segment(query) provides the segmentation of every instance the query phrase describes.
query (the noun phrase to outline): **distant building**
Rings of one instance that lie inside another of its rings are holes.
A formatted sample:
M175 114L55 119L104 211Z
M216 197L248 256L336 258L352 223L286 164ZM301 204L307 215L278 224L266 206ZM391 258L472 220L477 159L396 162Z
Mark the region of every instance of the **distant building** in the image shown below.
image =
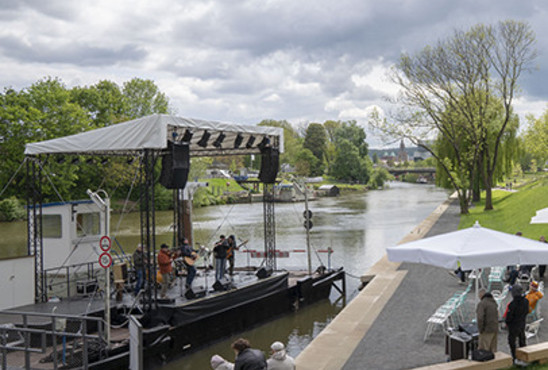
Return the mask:
M407 162L409 157L405 147L404 140L402 139L400 143L400 148L398 154L398 162L403 163L403 162Z

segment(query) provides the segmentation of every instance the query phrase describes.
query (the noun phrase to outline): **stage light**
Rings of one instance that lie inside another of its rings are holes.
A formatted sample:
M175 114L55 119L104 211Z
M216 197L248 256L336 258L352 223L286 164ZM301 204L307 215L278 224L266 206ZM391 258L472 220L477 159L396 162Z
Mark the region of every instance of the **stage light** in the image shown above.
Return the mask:
M222 144L223 141L226 136L225 134L221 132L215 141L214 140L213 146L217 148L221 148Z
M61 156L57 158L56 162L59 164L61 164L65 162L66 158L63 156Z
M76 157L72 159L71 164L76 165L74 164L79 164L80 162L79 158L77 157Z
M91 157L86 160L86 164L90 165L94 163L93 157L92 159Z
M108 162L108 158L103 158L105 159L102 159L100 163L102 164L100 165L106 165Z
M252 148L253 145L255 141L255 137L254 136L250 136L246 144L246 148L248 149Z
M269 138L265 136L262 140L257 146L262 152L266 147L270 145L270 140Z
M242 143L244 138L242 134L240 133L238 133L236 138L235 139L234 144L234 148L236 149L240 147Z
M206 148L207 146L208 141L211 135L211 133L209 133L206 129L203 134L201 138L197 144L197 145L201 147Z
M136 157L129 157L127 160L127 164L130 165L134 162L135 158Z
M182 139L181 140L182 143L189 143L191 140L193 136L193 132L191 130L187 129L184 134Z

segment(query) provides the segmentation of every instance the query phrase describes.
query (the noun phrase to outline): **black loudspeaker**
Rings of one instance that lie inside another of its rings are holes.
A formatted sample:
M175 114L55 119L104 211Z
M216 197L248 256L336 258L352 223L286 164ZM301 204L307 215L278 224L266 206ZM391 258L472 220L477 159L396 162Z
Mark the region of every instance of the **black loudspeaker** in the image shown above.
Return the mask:
M259 179L264 183L275 183L279 167L279 153L278 149L267 147L260 151L262 155L260 172L259 175Z
M203 297L206 295L206 291L203 287L199 287L199 288L192 289L188 289L185 293L185 297L189 300Z
M256 272L256 276L260 279L263 279L268 277L272 275L272 271L273 272L271 268L267 268L263 267Z
M168 189L183 189L185 186L188 179L190 164L190 152L188 143L178 143L168 142L168 152L162 157L162 170L159 182Z
M213 289L216 291L225 291L231 288L231 282L230 280L226 278L222 278L221 280L217 280L213 285Z

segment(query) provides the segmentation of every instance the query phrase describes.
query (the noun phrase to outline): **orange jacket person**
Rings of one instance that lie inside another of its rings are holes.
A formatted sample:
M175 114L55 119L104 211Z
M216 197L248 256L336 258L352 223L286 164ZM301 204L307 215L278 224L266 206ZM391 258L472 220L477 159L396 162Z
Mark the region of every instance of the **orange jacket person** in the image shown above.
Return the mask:
M158 263L160 272L162 276L162 280L161 297L163 299L167 298L167 290L170 283L171 274L172 270L172 260L171 256L169 252L169 248L166 244L162 244L160 251L158 254Z
M543 299L543 294L539 291L538 290L539 285L537 281L532 281L530 284L530 291L527 293L526 298L529 302L529 313L533 312L535 309L538 302L542 297Z

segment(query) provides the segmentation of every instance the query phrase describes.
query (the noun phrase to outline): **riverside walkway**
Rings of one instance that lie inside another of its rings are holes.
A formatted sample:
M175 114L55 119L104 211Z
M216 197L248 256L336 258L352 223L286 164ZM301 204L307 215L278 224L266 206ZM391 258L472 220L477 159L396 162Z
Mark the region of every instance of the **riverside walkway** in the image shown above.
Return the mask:
M399 263L389 262L385 257L375 264L365 275L371 281L305 349L296 359L297 370L336 370L387 369L391 370L408 369L445 362L444 335L438 330L428 340L423 341L427 320L435 310L456 292L463 289L458 280L448 274L448 270L423 264ZM458 204L450 199L440 206L400 242L401 243L445 233L457 230L460 217ZM498 350L510 354L507 342L507 332L501 331L498 337ZM540 341L548 340L548 324L544 324L538 335ZM541 302L543 312L548 312L548 304L544 298Z

